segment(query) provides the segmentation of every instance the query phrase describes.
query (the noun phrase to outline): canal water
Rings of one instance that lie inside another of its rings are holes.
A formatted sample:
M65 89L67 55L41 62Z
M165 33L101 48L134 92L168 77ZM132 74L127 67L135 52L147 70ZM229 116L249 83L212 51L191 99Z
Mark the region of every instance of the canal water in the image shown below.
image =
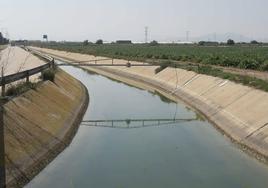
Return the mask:
M200 119L197 114L190 110L183 104L177 104L155 93L140 89L73 67L67 67L63 69L76 77L87 87L90 95L90 104L83 120L108 120L117 119L128 120L124 122L114 122L111 126L111 122L99 123L82 123L71 145L63 152L25 187L29 188L71 188L75 187L82 188L207 188L268 188L268 168L239 150L228 139L223 136L208 122ZM163 122L131 122L130 119L160 119L189 119L189 121Z

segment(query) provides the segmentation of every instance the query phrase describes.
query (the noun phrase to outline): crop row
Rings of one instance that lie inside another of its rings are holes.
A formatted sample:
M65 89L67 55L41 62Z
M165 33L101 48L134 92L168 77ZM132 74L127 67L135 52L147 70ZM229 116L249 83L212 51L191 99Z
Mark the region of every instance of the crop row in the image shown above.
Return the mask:
M268 71L268 47L260 46L209 46L187 45L159 45L153 46L141 44L123 45L114 44L92 45L83 46L81 43L56 43L52 44L47 44L43 47L47 47L55 49L90 54L98 56L107 56L117 58L125 58L138 60L153 59L162 59L169 60L184 61L204 64L211 65L216 65L228 67L234 67L244 69L250 69L257 70Z

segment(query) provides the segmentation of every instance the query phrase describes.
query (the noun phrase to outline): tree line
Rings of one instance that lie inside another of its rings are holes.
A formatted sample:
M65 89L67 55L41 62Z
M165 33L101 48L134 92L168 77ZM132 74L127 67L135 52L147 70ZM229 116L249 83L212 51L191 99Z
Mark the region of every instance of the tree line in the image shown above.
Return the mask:
M2 33L0 31L0 45L8 44L9 42L9 40L7 38L3 37Z

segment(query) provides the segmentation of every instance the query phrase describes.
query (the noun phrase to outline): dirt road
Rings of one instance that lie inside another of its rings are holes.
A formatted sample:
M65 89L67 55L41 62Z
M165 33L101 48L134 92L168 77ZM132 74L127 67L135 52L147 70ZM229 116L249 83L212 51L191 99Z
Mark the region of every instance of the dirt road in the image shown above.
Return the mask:
M4 74L4 75L8 75L20 72L25 70L34 68L44 64L46 63L35 56L18 47L7 47L7 48L0 52L0 70L3 66Z

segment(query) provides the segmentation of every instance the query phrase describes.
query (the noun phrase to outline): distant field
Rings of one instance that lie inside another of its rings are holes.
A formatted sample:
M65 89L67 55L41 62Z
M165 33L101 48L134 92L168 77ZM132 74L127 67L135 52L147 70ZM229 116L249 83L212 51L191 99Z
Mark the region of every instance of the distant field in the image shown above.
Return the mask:
M241 45L231 46L209 46L187 45L163 45L163 44L154 46L142 44L125 45L111 44L106 44L100 45L90 44L84 47L82 43L49 43L45 45L41 44L45 47L55 49L88 54L99 56L105 56L117 58L125 58L139 60L151 59L162 60L169 60L184 61L203 64L208 65L216 65L228 67L234 67L244 69L250 69L257 70L268 71L268 46Z

